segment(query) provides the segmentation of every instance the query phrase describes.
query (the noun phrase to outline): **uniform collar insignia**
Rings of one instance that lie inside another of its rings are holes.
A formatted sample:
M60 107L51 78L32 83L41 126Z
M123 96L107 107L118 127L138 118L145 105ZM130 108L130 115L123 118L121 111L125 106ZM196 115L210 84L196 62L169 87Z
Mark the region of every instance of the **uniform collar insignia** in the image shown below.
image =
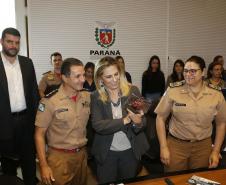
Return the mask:
M182 88L181 93L185 94L189 92L185 89L183 89Z

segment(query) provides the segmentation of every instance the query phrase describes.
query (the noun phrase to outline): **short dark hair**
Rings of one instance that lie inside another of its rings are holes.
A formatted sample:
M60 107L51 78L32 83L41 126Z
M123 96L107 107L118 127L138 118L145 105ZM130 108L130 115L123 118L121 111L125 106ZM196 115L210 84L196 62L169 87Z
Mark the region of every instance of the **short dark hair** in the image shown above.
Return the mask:
M63 62L62 66L61 67L61 74L67 76L67 77L70 76L71 68L73 66L83 66L83 64L79 59L73 58L66 58Z
M84 68L85 68L85 72L88 68L91 68L93 71L95 67L95 64L91 62L87 62Z
M222 55L218 55L214 57L213 62L217 62L220 58L224 58L223 57Z
M207 74L207 78L209 78L207 79L212 78L211 70L212 72L213 70L213 68L217 65L221 65L222 67L222 71L223 69L222 63L220 63L220 62L216 60L216 61L213 62L209 64Z
M3 30L1 39L4 39L7 33L8 34L16 36L21 37L20 33L17 29L10 27L8 28L7 28Z
M206 66L205 63L204 59L201 57L197 56L193 55L195 56L192 56L188 59L187 60L185 63L189 62L193 62L199 65L199 66L202 72Z
M55 52L51 54L50 58L52 61L52 57L55 56L61 56L62 57L61 53L57 52Z

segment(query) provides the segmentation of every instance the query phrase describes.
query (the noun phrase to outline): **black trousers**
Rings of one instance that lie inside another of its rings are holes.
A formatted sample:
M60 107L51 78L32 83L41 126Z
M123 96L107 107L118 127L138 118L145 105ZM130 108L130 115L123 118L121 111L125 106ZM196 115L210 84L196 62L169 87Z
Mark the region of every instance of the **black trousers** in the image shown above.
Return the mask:
M13 176L17 175L17 167L21 165L23 179L25 185L35 185L36 183L36 166L35 157L34 134L34 123L29 122L28 115L24 114L22 115L17 115L13 116L13 122L12 124L14 128L14 136L11 140L1 141L1 159L0 157L2 169L3 174L8 175L13 175Z
M109 182L113 182L124 179L132 178L136 176L137 174L138 169L139 165L139 161L136 159L132 149L127 149L129 150L121 151L109 151L106 159L104 163L100 165L101 164L97 164L97 173L98 181L100 184L104 184Z

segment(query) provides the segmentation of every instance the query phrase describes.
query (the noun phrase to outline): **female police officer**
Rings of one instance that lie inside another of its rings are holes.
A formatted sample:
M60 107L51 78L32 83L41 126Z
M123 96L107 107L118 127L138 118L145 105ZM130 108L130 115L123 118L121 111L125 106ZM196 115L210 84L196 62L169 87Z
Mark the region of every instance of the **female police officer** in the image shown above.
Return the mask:
M218 166L220 155L220 148L225 135L226 111L226 106L224 98L221 92L213 86L208 86L203 81L205 62L201 57L196 56L192 56L185 62L184 75L185 81L177 82L170 85L162 98L155 111L157 114L157 131L160 144L160 156L161 160L165 166L165 171L175 171L199 168L204 167L208 167L212 168ZM216 122L216 136L213 147L211 142L212 124L214 118ZM171 112L171 116L169 124L169 133L166 140L165 121Z

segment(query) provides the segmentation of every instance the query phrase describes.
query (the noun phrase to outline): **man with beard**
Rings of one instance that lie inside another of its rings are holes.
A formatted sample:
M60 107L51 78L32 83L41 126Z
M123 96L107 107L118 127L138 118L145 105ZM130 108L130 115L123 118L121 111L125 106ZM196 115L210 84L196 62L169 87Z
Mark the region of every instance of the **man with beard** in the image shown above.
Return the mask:
M1 41L2 49L0 56L0 100L1 104L0 113L0 150L1 162L3 174L10 175L17 175L17 167L19 163L21 166L23 178L25 185L36 185L36 171L34 138L34 123L39 97L37 84L34 67L31 59L18 55L20 44L20 34L18 30L14 28L6 28L2 33Z
M41 97L43 97L51 92L56 89L58 89L61 83L61 79L60 70L62 63L62 55L58 52L55 52L50 55L51 63L53 66L53 71L49 71L43 74L43 76L39 83L39 92Z

